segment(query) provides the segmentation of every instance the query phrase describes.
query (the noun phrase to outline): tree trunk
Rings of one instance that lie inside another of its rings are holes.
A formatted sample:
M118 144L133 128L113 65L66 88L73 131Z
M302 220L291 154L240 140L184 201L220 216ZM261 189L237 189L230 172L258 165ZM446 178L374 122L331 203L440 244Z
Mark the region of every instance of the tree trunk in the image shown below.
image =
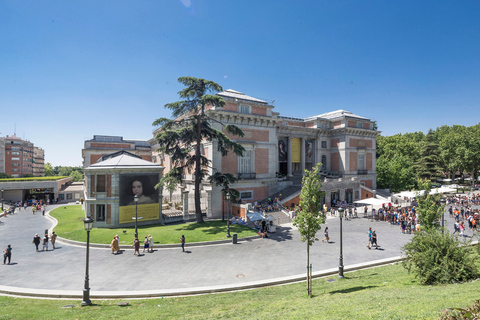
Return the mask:
M200 197L200 186L201 182L200 177L201 167L201 163L200 159L201 155L201 122L200 115L198 115L197 122L196 152L195 171L195 188L194 193L195 209L196 219L198 223L204 223L203 218L201 210Z
M312 292L310 285L310 279L309 262L309 248L308 241L306 241L307 245L307 278L307 293L310 298L311 298L311 290Z

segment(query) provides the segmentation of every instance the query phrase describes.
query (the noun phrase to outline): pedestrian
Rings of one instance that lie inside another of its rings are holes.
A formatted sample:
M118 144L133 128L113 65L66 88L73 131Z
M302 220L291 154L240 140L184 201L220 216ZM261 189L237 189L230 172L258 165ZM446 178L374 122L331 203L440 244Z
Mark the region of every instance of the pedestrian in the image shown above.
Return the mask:
M113 254L117 254L119 251L119 245L118 238L115 236L114 236L110 246L112 251L111 253Z
M463 220L461 223L460 221L460 236L464 237L464 233L465 227Z
M185 252L184 248L185 244L185 237L183 234L180 239L181 242L182 252Z
M6 246L8 247L3 251L4 253L4 259L3 264L5 264L8 258L8 264L10 264L11 260L11 253L12 249L10 244Z
M368 241L367 246L370 250L371 248L371 241L372 233L372 229L373 228L369 227L368 234Z
M35 213L35 211L36 209L34 205L32 205L32 210L33 216Z
M43 252L46 248L46 251L48 251L48 241L49 239L48 234L45 234L44 238L43 239L43 246L42 250Z
M54 231L52 231L51 238L52 248L55 249L55 244L57 236Z
M147 236L145 236L144 241L144 247L142 253L143 251L144 253L146 248L148 253L149 251L149 241Z
M149 233L148 238L149 242L149 246L150 252L154 253L153 252L153 238Z
M27 202L25 200L23 207L24 207L24 211L26 211L27 206Z
M134 243L132 246L134 247L134 252L133 256L134 255L137 253L139 254L137 255L140 255L139 248L140 248L140 244L138 238L135 238Z
M38 252L39 251L38 246L39 248L40 240L41 240L37 232L34 237L32 243L34 243L36 247L36 252Z
M322 242L327 241L325 242L329 243L329 238L328 227L326 227L324 231L324 236L325 236L323 240L322 238Z
M375 230L372 231L371 240L371 245L372 247L375 243L376 248L374 249L378 249L377 239L377 235Z

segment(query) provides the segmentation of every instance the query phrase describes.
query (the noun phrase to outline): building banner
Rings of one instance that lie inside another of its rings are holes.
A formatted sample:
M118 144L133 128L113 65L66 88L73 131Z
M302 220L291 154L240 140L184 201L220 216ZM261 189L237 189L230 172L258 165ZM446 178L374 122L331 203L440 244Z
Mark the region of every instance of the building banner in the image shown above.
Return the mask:
M159 174L120 174L120 195L119 218L119 223L122 224L130 223L134 222L135 214L135 194L138 198L137 207L137 216L139 222L159 219L159 200L158 191L154 187L159 181Z
M152 204L146 204L138 205L137 212L137 217L139 222L159 219L159 205L154 203ZM119 224L125 224L135 222L135 204L130 206L123 206L119 207Z
M292 151L291 149L292 155L292 162L295 163L300 163L301 161L301 139L299 138L293 138L292 141Z

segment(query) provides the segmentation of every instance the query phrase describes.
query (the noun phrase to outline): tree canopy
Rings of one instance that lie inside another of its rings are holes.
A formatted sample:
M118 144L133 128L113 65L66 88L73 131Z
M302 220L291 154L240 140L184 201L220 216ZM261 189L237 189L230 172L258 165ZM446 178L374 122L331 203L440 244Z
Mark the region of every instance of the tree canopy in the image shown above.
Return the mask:
M221 96L210 94L223 90L221 86L215 82L199 78L189 77L182 77L177 80L186 87L178 93L182 100L166 104L165 108L171 109L174 119L160 118L154 121L153 125L160 128L155 138L160 146L156 151L169 156L175 168L166 173L165 179L175 179L179 183L184 180L184 175L193 170L194 176L194 188L195 210L197 222L201 223L203 220L200 203L200 184L207 176L211 161L202 154L202 143L214 141L221 155L226 156L229 150L238 155L243 155L244 148L238 143L230 139L226 134L243 137L243 133L237 126L221 123L205 114L207 106L222 108L226 104ZM222 130L218 130L212 126L212 122L221 125Z

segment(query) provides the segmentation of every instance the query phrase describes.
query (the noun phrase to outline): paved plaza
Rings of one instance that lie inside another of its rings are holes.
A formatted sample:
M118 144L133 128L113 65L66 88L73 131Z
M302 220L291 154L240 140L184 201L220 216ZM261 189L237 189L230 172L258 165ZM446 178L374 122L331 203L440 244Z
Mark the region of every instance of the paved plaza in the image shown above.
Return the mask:
M186 253L182 253L180 246L172 248L156 247L154 252L138 256L133 256L133 250L129 249L118 255L112 255L109 248L90 248L90 285L92 297L111 296L155 296L201 292L209 292L257 286L261 284L304 277L306 265L306 244L300 241L299 233L290 223L278 227L276 232L266 239L258 238L233 244L229 243L204 246L189 246L187 240ZM45 252L36 252L32 239L36 232L42 237L44 230L54 227L54 220L38 213L32 216L31 208L0 219L0 243L2 250L10 243L13 248L11 265L2 265L0 275L0 293L14 292L63 297L81 297L85 272L85 248L57 240L57 250ZM409 241L412 235L402 234L399 226L393 226L386 222L372 221L363 217L343 222L343 251L345 267L401 256L400 248ZM339 218L329 217L325 226L329 227L331 244L316 242L310 250L314 273L337 269L339 258ZM370 226L377 231L380 250L366 248L368 238L367 231ZM453 221L446 213L447 228L453 232ZM323 231L319 231L318 238L323 239ZM471 231L466 229L466 235L471 237ZM132 241L121 237L120 241ZM112 229L112 235L118 233Z

